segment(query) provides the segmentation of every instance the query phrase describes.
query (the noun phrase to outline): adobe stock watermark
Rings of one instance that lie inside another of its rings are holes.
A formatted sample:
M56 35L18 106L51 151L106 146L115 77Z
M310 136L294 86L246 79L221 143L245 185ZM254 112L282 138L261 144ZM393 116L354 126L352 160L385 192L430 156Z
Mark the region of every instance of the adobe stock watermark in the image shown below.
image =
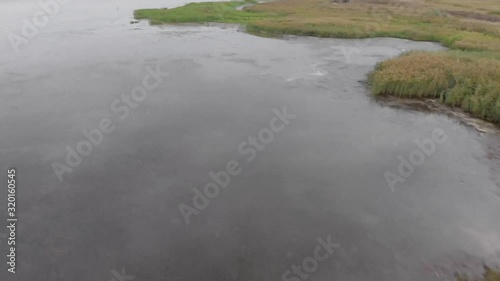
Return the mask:
M341 245L337 243L333 243L331 240L331 235L328 235L326 241L322 238L318 237L316 240L319 245L314 248L312 255L303 259L301 265L292 265L290 269L285 271L282 275L282 281L297 281L306 280L310 278L310 276L318 270L320 262L327 260L333 254L335 249L339 248Z
M97 128L89 130L83 128L82 134L85 139L81 140L74 146L67 145L65 148L66 151L65 164L56 161L52 162L52 168L59 181L62 182L64 174L73 172L75 168L80 165L84 157L89 156L92 152L94 147L98 146L103 142L105 134L109 134L115 130L116 126L110 118L102 118L99 123ZM157 64L156 70L147 65L146 69L147 73L142 80L142 84L133 88L129 94L122 94L120 98L114 99L110 105L110 109L122 121L126 119L130 114L130 110L138 107L139 103L143 102L147 97L149 92L155 90L162 83L164 78L168 77L169 73L162 72Z
M385 171L384 176L391 191L394 192L395 190L395 186L398 182L403 184L414 172L416 167L421 166L425 162L426 158L431 156L436 150L437 144L442 144L446 141L448 137L444 130L438 128L433 130L431 137L422 141L416 140L415 141L417 148L410 153L407 160L401 155L397 156L400 162L397 169L397 174L390 171Z
M192 200L192 206L182 203L178 205L181 214L186 224L190 223L190 217L198 214L209 205L211 199L216 198L220 193L221 189L225 189L229 185L231 178L238 175L242 172L242 168L237 160L231 160L226 163L225 169L216 173L212 171L208 174L213 180L205 185L202 192L197 188L192 189L194 196ZM251 162L256 158L257 154L265 149L267 145L273 142L276 134L284 130L286 125L290 124L290 120L295 119L296 115L288 113L286 105L281 111L275 108L272 111L274 114L269 123L269 127L260 129L256 136L249 136L246 141L241 142L236 149L240 155L247 155L246 161Z
M371 41L367 40L374 37L370 34L376 34L383 30L382 24L393 19L393 15L409 14L413 15L417 13L417 7L400 3L400 6L388 8L385 6L376 6L370 7L369 16L373 19L370 23L366 23L363 27L355 26L352 29L363 36L365 40L358 39L349 41L354 45L352 46L332 46L331 49L336 49L341 52L345 59L347 64L351 64L353 55L362 53L362 48L367 47Z
M135 276L129 275L126 274L125 269L126 268L122 268L121 271L121 272L116 271L115 269L111 270L111 273L114 277L109 281L130 281L135 279Z
M8 235L5 233L0 233L0 247L4 241L4 240L8 238Z
M40 0L38 3L40 10L37 10L30 19L26 18L23 18L23 24L21 28L21 35L10 31L7 35L7 38L16 54L20 52L19 47L23 44L27 44L29 40L35 37L38 33L40 28L47 26L49 20L60 12L62 6L67 4L72 0Z

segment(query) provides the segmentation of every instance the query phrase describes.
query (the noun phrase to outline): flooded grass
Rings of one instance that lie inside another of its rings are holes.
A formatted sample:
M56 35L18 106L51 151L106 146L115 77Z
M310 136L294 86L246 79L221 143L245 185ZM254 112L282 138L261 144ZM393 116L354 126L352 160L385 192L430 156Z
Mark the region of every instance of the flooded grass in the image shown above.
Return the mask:
M479 11L476 4L463 0L427 0L404 2L393 0L353 0L348 3L336 3L344 1L318 0L285 0L259 4L237 11L236 7L253 1L240 2L195 3L172 9L152 9L135 11L136 19L149 19L152 24L171 23L206 22L238 23L246 25L248 32L262 36L297 35L343 38L390 37L422 41L438 42L451 49L444 52L413 52L380 64L371 75L372 88L375 95L389 94L401 97L439 97L442 102L453 107L459 107L477 117L500 124L500 24L497 20L500 3L493 0L484 0Z

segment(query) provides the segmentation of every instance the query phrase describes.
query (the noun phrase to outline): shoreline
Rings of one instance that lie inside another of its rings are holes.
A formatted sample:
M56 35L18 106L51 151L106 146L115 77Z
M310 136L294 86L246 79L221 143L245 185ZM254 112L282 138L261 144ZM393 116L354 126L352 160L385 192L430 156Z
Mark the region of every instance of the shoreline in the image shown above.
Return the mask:
M261 3L251 0L244 1L195 3L171 9L144 9L134 11L134 17L139 20L147 19L151 25L166 24L193 23L207 24L208 22L228 24L239 24L245 32L256 36L278 38L287 35L351 39L374 38L395 38L438 43L447 48L446 51L429 52L413 51L385 61L376 65L369 77L372 95L391 95L397 97L438 99L443 104L468 113L472 116L496 124L500 124L500 30L494 21L481 21L482 16L478 17L474 6L467 7L467 12L445 12L454 7L452 3L435 1L431 2L424 0L417 2L390 0L385 3L376 3L370 0L354 0L348 3L340 3L322 0L295 0L273 1ZM500 4L493 4L482 9L488 11L500 10ZM470 22L467 17L474 17L475 22ZM490 19L497 16L490 15L484 19Z
M451 107L441 103L438 99L432 99L428 98L424 99L412 98L404 98L388 95L382 96L375 96L374 100L382 106L386 106L399 109L431 113L446 115L450 118L456 120L465 126L473 129L480 133L495 135L500 133L500 126L490 122L474 117L460 109Z

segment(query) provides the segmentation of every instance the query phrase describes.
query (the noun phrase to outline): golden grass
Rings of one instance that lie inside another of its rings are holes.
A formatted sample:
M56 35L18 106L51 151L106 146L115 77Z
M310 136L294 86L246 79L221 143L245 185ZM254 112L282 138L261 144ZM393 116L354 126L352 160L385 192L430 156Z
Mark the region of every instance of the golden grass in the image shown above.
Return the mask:
M444 103L451 106L458 107L483 119L494 122L500 122L500 60L470 56L461 52L438 52L434 53L422 52L413 52L395 59L384 62L378 65L370 78L372 89L375 94L392 94L400 97L421 98L438 98Z

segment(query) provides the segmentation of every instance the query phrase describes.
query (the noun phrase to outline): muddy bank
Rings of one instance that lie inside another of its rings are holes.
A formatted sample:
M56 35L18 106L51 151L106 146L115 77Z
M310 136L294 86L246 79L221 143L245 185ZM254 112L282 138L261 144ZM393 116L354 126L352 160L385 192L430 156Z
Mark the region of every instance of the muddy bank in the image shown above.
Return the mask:
M387 96L381 96L373 97L383 106L388 106L396 108L441 114L448 116L469 127L473 128L481 133L492 134L496 134L500 133L500 126L471 116L470 114L459 109L450 107L443 104L437 99L415 99L401 98L385 95Z

